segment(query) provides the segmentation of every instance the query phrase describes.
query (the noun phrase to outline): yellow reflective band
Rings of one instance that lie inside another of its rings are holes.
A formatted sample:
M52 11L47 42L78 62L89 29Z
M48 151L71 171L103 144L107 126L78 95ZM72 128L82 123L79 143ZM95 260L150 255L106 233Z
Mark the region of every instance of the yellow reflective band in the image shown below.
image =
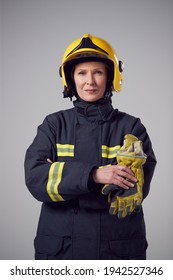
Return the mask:
M56 144L57 150L57 156L67 156L74 157L74 145L68 144Z
M102 158L115 158L117 155L117 153L121 147L120 145L115 146L113 147L109 147L105 145L102 145Z
M58 188L62 178L62 174L64 165L64 162L56 162L52 164L51 165L49 172L48 180L47 185L47 191L49 195L53 202L54 201L62 201L64 200L62 196L59 193Z

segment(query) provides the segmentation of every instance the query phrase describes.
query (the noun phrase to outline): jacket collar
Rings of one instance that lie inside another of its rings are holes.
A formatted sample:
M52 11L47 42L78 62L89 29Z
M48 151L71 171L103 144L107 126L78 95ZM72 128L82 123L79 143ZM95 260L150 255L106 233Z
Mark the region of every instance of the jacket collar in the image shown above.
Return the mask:
M76 99L73 103L76 109L77 114L81 115L80 116L84 117L90 122L104 122L109 120L114 110L112 105L109 100L105 99L101 99L95 102L87 102L83 100L79 99L77 101Z

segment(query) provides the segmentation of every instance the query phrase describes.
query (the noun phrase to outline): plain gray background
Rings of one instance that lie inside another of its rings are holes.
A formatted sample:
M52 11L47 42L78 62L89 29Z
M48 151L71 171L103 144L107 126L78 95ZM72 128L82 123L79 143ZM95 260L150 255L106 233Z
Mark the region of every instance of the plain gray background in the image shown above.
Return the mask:
M33 259L34 255L33 245L41 204L32 197L25 186L23 165L25 152L35 136L37 127L48 113L71 107L73 103L62 97L62 85L58 73L62 56L66 48L72 41L86 33L105 38L115 49L119 57L125 64L122 93L115 93L113 97L113 106L141 118L149 133L158 162L148 198L144 202L144 208L149 246L148 251L148 259L173 259L173 218L172 203L173 199L172 170L172 131L173 53L173 0L90 0L85 1L79 0L1 0L0 4L1 36L0 50L1 58L0 66L1 70L1 92L0 109L1 117L0 136L1 146L0 205L0 259Z

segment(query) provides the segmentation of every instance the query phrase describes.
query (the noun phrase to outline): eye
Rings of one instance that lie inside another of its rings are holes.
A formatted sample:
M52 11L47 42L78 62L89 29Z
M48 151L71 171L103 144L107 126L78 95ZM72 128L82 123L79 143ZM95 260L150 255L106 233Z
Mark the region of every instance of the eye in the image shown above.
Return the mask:
M97 70L96 73L100 75L104 74L103 73L103 71L101 70Z
M79 70L78 75L85 75L86 72L84 71L80 71Z
M104 75L105 72L102 70L99 69L95 71L95 75L96 74L100 76Z

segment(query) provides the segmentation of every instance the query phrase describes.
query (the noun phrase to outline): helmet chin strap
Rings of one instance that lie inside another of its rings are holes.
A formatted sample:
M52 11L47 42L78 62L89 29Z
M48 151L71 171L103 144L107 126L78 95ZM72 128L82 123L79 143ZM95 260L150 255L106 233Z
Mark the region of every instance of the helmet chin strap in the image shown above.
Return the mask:
M104 96L104 98L110 101L111 104L112 102L112 97L111 99L112 95L113 95L111 90L107 90Z

